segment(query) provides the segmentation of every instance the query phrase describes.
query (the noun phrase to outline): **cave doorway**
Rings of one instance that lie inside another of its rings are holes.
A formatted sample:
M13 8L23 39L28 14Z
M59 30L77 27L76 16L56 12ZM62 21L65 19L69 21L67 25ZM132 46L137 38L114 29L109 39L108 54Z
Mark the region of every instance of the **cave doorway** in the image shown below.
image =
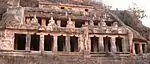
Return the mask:
M135 53L138 54L140 53L140 48L139 44L135 44Z
M78 37L72 36L70 38L71 52L78 52Z
M95 36L90 38L91 40L91 52L98 52L99 51L98 42L98 37Z
M30 46L31 44L30 49L34 51L39 51L40 39L40 35L39 35L33 34L35 35L31 35L31 42Z
M26 35L24 34L15 34L15 38L14 49L17 50L25 50L25 49L26 45L25 47L26 43Z
M62 35L60 36L58 36L58 40L57 43L58 47L58 51L65 51L66 49L66 45L65 47L66 43L66 37Z
M122 52L123 51L122 48L122 38L121 37L117 37L116 40L116 44L117 52Z
M104 51L107 52L111 52L111 44L110 39L112 38L107 36L103 38L104 42Z
M63 27L66 27L67 25L67 20L64 19L63 21L62 19L60 23L62 24L60 24L62 28Z

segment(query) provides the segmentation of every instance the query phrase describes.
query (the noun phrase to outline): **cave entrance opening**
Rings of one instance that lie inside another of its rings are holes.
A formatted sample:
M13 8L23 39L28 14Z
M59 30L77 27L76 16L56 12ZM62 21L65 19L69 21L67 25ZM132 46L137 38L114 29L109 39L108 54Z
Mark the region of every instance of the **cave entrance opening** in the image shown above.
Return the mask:
M107 36L103 38L104 42L104 51L107 52L111 52L111 44L110 39L112 38Z
M98 44L98 37L95 36L90 38L91 40L91 52L98 52L99 51Z
M135 44L135 53L138 54L140 53L140 48L139 44Z
M60 36L58 36L58 42L57 40L58 49L57 47L58 51L65 51L66 49L66 45L65 47L66 43L66 37L62 35Z
M25 50L25 49L26 45L25 47L26 43L26 35L24 34L15 34L15 38L14 49L17 50Z
M116 44L117 52L122 52L122 38L121 37L117 37L116 40Z
M35 35L31 35L31 41L30 46L31 44L30 49L30 50L37 51L39 51L39 47L40 43L39 44L40 40L40 35L33 34Z
M70 38L71 52L78 52L78 37L72 36Z
M45 35L44 38L44 50L47 51L52 51L53 47L53 41L54 43L53 38L53 36L51 35Z

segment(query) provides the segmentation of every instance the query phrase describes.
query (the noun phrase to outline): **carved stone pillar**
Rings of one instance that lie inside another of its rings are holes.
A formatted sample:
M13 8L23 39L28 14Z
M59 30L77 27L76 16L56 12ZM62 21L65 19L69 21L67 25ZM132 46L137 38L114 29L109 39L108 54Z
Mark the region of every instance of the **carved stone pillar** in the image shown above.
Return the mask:
M116 42L115 44L116 40L115 37L111 37L111 52L116 52L117 51L116 48Z
M134 56L136 54L135 49L135 47L134 42L131 46L131 51Z
M143 54L142 43L139 44L140 49L140 53Z
M54 40L53 46L53 50L51 51L56 52L57 52L57 46L58 36L56 35L54 35L54 39L53 42Z
M98 42L99 46L99 52L104 52L104 43L103 36L99 36L99 44Z
M40 51L44 51L44 35L40 35Z
M32 35L28 34L26 36L26 50L29 51L30 51L30 46L31 40L31 36Z
M88 48L88 51L91 51L91 38L89 36L87 44Z
M46 19L44 18L42 18L42 26L46 26Z
M49 21L48 26L56 26L55 21L52 16Z
M60 27L61 27L61 20L57 20L57 26Z
M79 37L78 41L79 45L78 43L79 49L79 50L81 53L84 49L84 44L83 37Z
M122 40L122 48L123 52L128 52L128 50L127 47L128 49L127 45L129 45L127 41L127 38L125 36Z
M107 26L105 20L106 19L102 19L101 24L101 26L105 26L103 27Z
M66 40L65 49L68 53L69 52L71 51L70 42L70 36L66 36Z
M142 52L147 53L147 44L145 44L145 50Z
M24 19L26 20L26 24L30 25L29 24L31 23L31 19L29 18Z

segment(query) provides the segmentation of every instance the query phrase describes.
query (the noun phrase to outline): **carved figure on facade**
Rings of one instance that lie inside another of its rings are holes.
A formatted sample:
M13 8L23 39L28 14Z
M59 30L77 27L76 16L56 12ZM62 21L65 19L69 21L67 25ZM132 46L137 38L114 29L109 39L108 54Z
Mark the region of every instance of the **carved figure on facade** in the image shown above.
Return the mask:
M61 20L57 20L56 23L57 21L57 26L60 27L61 27Z
M110 17L108 17L107 19L108 21L112 21L114 20Z
M94 26L94 21L92 20L90 20L90 25L93 26Z
M123 31L120 27L118 30L118 33L123 33Z
M38 20L36 16L35 14L31 21L31 24L34 25L39 26Z
M111 33L111 32L110 28L106 28L106 33Z
M105 21L101 21L101 26L107 26Z
M117 31L118 29L118 22L114 22L112 25L112 27L111 31Z
M57 26L54 19L53 18L52 16L51 19L49 21L48 26L48 30L52 30L54 29L52 28Z
M118 27L118 22L114 22L113 25L113 27Z
M105 13L104 12L103 18L106 19L110 16L109 15Z
M67 22L67 27L72 28L76 27L75 26L75 24L71 19L70 17L69 20Z

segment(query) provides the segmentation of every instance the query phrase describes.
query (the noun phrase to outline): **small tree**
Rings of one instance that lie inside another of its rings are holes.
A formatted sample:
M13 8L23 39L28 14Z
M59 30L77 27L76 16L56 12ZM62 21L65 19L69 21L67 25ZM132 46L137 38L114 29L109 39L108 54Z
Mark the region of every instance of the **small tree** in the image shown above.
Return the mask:
M141 20L142 19L145 17L147 17L147 14L146 16L145 11L138 6L137 5L136 3L133 3L131 7L130 5L128 10L134 15L136 15L134 16Z

